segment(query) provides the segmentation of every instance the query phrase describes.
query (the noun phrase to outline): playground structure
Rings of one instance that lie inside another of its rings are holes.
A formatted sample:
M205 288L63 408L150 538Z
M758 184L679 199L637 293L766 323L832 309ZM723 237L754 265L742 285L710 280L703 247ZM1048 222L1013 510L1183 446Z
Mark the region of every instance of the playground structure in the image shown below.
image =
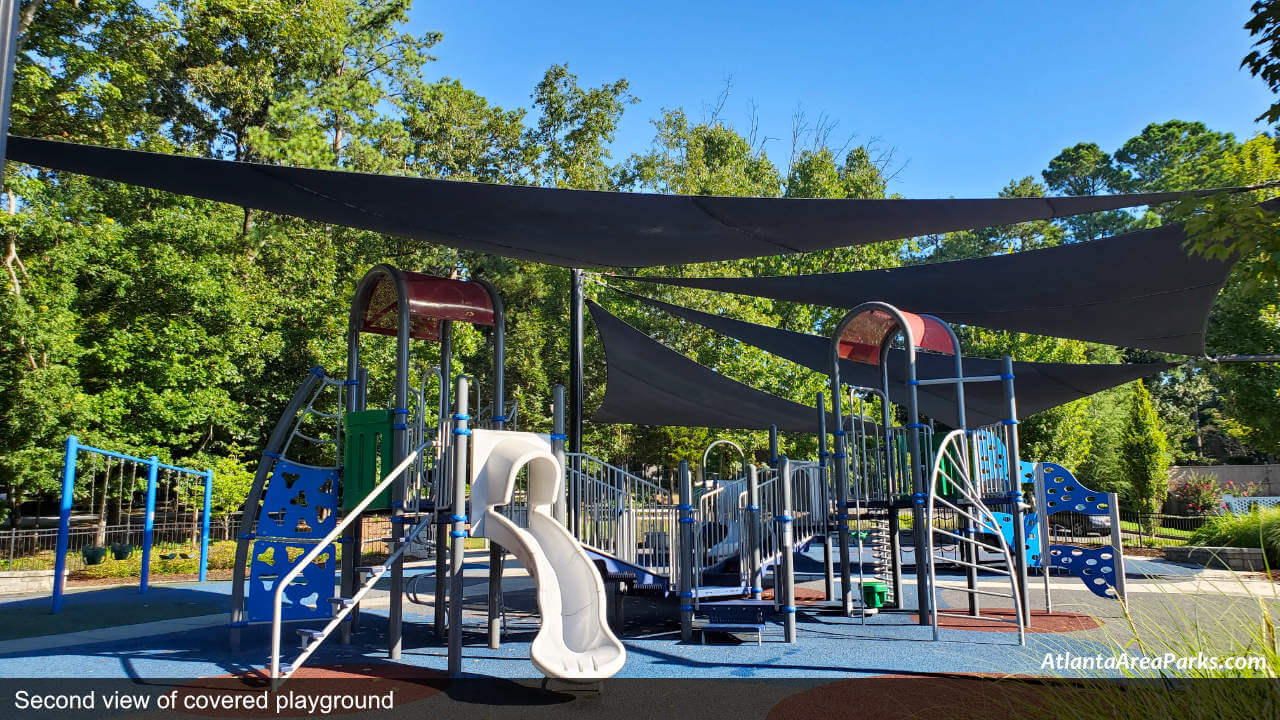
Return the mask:
M73 541L72 516L75 500L77 479L87 480L89 517L95 522L88 530L78 528L74 534L75 543L86 564L102 562L109 548L115 560L126 560L137 547L141 553L139 592L148 591L153 547L158 529L163 540L183 542L198 547L198 579L202 582L207 579L213 474L212 470L195 470L160 462L157 456L143 458L81 444L75 435L66 438L50 612L59 613L63 605L68 555ZM143 495L140 520L135 515L135 501L139 493ZM161 518L161 528L156 527L158 511Z
M483 282L429 277L381 265L371 270L359 284L350 315L347 379L333 379L316 367L301 384L273 431L245 506L233 590L232 641L250 623L271 623L271 678L288 679L330 635L350 643L364 597L384 577L389 584L388 656L401 653L404 597L421 603L420 574L406 584L403 565L407 548L424 548L435 557L434 589L429 598L437 639L447 640L449 672L461 673L463 646L463 555L467 536L490 540L487 634L489 647L499 647L503 634L502 558L511 551L534 579L541 622L529 659L546 677L587 680L612 676L627 655L614 630L621 627L624 596L675 597L682 639L713 631L755 631L758 640L769 621L782 625L784 641L795 642L798 610L858 616L909 609L902 594L904 568L915 569L918 619L939 634L939 593L958 590L970 599L964 615L1014 623L1022 642L1029 615L1027 568L1043 568L1046 577L1051 566L1076 573L1100 596L1124 595L1119 553L1049 544L1048 515L1059 511L1114 512L1114 497L1100 501L1056 465L1018 461L1011 360L1001 376L964 377L958 341L946 322L870 302L848 313L832 338L831 416L817 393L818 459L794 460L780 454L777 427L770 432L769 465L759 469L736 444L717 439L702 453L704 471L713 447L735 450L744 462L741 476L694 479L688 463L680 462L678 488L666 488L583 452L566 452L564 388L553 390L553 434L541 435L504 429L514 411L472 420L472 377L450 373L452 321L468 321L493 327L492 407L503 408L502 300ZM394 387L384 409L369 410L369 371L360 365L360 336L372 332L396 337ZM963 426L965 383L1002 382L1009 415L1000 425L969 430ZM937 440L915 409L918 386L953 386L960 426ZM796 605L795 552L823 542L825 600ZM362 558L361 518L375 511L391 516L387 554L374 562ZM410 388L409 340L440 340L440 363ZM883 382L880 388L845 387L840 382L839 361L877 363ZM955 377L917 378L916 349L947 353L954 358ZM320 628L299 628L300 653L283 663L284 623L321 622ZM1002 597L1018 610L1010 618L982 616L980 596ZM1005 593L978 586L983 574L1006 578ZM836 422L834 453L826 452L828 417ZM1023 484L1033 479L1035 505L1025 502ZM902 356L902 377L892 374L888 362Z

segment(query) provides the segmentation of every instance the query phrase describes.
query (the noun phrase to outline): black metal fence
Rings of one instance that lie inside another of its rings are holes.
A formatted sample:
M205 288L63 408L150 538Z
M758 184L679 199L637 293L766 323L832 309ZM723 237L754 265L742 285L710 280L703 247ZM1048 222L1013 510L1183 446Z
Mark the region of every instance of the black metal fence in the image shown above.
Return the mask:
M1207 521L1207 517L1130 511L1121 511L1120 516L1121 541L1125 547L1142 548L1158 548L1188 544L1193 533ZM1086 515L1075 513L1057 513L1049 517L1049 539L1051 544L1065 544L1081 546L1098 546L1111 544L1112 538L1110 518L1106 516Z

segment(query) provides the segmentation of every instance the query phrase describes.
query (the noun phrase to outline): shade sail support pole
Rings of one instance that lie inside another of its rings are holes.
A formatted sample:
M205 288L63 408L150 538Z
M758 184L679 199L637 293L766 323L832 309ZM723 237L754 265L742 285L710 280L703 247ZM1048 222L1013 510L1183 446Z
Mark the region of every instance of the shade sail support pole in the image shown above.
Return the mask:
M570 312L569 407L570 423L568 443L570 453L582 453L583 403L583 342L584 274L581 269L575 268L571 270L571 293Z

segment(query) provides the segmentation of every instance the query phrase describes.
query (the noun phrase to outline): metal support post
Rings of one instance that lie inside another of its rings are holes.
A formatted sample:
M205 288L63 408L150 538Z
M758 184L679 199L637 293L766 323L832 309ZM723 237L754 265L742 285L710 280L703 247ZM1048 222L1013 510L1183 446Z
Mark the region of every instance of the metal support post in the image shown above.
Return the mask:
M693 487L691 474L687 460L681 460L679 464L679 484L680 502L678 506L679 541L678 574L678 595L680 603L681 631L682 642L691 642L693 633L692 624L694 613L692 577L695 554L694 543L694 523L692 502L693 496Z
M468 379L464 376L458 378L456 388L457 408L454 416L455 426L453 430L453 494L450 535L451 541L451 566L449 580L448 619L448 671L451 677L461 675L462 655L462 620L463 610L465 543L467 532L466 500L468 441L471 431L467 428L468 414Z
M552 453L559 463L561 470L564 474L564 487L560 495L556 499L552 508L553 515L558 522L569 527L568 497L577 497L573 490L574 478L566 463L565 442L567 438L565 431L566 392L564 385L556 385L553 389L552 413L553 417L553 430L551 436L551 445Z
M144 532L141 565L141 572L140 593L147 593L149 580L149 571L153 539L155 512L156 490L158 476L159 462L158 457L153 455L148 460L148 470L146 496L146 504L144 518Z
M199 582L205 582L207 578L211 516L213 473L212 469L206 469L204 474L205 480L203 502L204 503L202 517L199 574Z
M1123 552L1122 531L1120 521L1120 513L1119 496L1115 493L1107 493L1109 515L1111 526L1111 541L1114 549L1113 566L1115 577L1115 590L1120 600L1127 603L1127 594L1124 557ZM1047 556L1043 561L1048 562Z
M435 510L435 568L433 580L433 630L438 641L446 640L447 626L446 578L449 572L449 557L445 550L449 545L449 519L452 497L446 497L443 491L451 486L453 455L451 451L453 444L452 430L448 427L452 402L450 396L452 371L453 339L453 323L449 320L440 320L440 363L442 378L438 411L443 426L440 460L437 470L438 483L442 489L437 495L437 504Z
M582 453L583 401L583 324L584 302L584 279L583 270L575 268L571 270L570 337L570 391L569 404L570 426L568 435L569 451L573 453Z
M830 522L833 508L830 503L830 476L828 444L826 421L826 406L824 394L820 390L816 395L815 407L818 414L818 459L821 485L824 504L822 522L823 555L824 573L824 600L831 601L834 597L834 580L833 545L830 530Z
M1017 577L1016 582L1021 602L1020 612L1025 626L1030 626L1030 604L1027 593L1027 575L1026 546L1024 514L1025 508L1021 484L1017 411L1014 384L1013 362L1010 356L1006 356L1002 381L1007 409L1007 417L1003 422L1005 427L1006 454L1008 462L1009 481L1008 496L1013 523L1014 537L1013 557L1016 568Z
M793 504L791 480L791 467L789 459L784 456L780 458L778 480L782 514L776 518L781 524L780 557L782 573L776 577L774 590L775 594L781 593L781 608L784 620L784 640L793 644L796 640L796 616L794 578L794 551Z
M70 516L73 503L76 462L78 451L78 438L74 435L69 435L66 441L64 459L64 466L59 521L59 529L56 548L54 582L51 613L56 614L60 612L65 584L66 556L68 549ZM143 570L145 578L146 566L144 562Z
M762 533L758 470L756 464L747 464L747 503L745 519L746 539L749 544L748 565L748 579L751 598L757 600L762 598L763 587L761 543Z

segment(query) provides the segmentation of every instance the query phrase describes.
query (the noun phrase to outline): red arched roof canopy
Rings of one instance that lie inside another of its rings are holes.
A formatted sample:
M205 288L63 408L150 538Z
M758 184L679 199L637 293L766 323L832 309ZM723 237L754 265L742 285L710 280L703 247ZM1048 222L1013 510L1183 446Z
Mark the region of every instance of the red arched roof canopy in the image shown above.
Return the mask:
M859 363L879 365L881 347L899 331L896 320L890 313L880 310L872 309L858 315L849 322L840 338L840 353L843 358ZM953 355L953 349L949 333L936 318L923 316L903 311L918 348Z
M439 339L439 324L441 320L461 321L479 325L494 325L494 310L492 298L483 284L405 271L401 271L408 293L410 316L410 338L435 341ZM394 279L385 273L378 278L370 295L360 331L391 336L397 335L397 318L399 297Z

